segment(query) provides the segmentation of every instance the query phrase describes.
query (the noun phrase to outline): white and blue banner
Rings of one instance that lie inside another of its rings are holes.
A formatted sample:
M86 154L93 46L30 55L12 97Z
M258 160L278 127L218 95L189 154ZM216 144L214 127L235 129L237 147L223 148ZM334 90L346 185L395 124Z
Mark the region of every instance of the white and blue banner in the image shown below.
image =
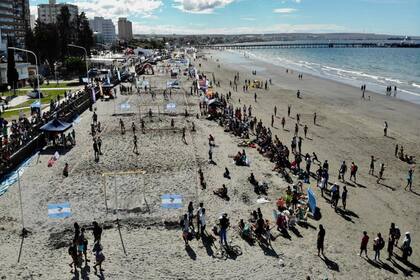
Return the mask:
M311 188L308 188L307 195L308 193L308 201L309 207L312 213L315 214L316 208L316 197Z
M122 111L128 111L131 107L130 103L126 102L122 103L119 105L119 106Z
M121 81L121 77L119 69L117 69L118 80Z
M8 189L10 186L17 182L18 178L18 171L21 178L25 170L36 157L39 153L38 152L26 160L17 168L12 172L6 176L4 180L0 183L0 196L4 194Z
M166 110L169 111L175 111L176 109L176 103L169 103L167 104L166 105Z
M69 201L64 203L58 204L48 204L48 217L51 218L57 219L64 218L71 216L71 210Z
M171 209L178 209L183 207L182 202L182 197L181 195L173 194L164 194L162 195L161 196L162 204L162 208Z

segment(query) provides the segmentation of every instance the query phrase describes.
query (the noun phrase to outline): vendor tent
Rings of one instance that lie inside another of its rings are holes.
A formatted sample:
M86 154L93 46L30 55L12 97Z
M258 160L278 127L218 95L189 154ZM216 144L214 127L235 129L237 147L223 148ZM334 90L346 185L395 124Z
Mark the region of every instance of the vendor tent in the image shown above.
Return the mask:
M57 132L61 133L66 131L67 130L71 127L72 127L72 124L61 121L57 119L54 119L49 122L41 127L40 130L47 132Z

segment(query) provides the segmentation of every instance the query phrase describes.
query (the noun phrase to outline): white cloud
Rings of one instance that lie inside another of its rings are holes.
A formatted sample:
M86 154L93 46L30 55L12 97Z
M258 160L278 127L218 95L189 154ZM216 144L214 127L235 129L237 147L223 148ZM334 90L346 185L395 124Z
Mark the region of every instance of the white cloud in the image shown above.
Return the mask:
M276 8L278 9L274 9L273 12L275 13L286 14L293 13L297 11L297 9L291 8Z
M140 22L135 22L133 25L133 33L138 34L148 34L152 33L159 34L240 34L285 33L316 33L339 32L344 32L349 31L345 27L333 24L280 24L263 27L253 27L243 26L239 27L207 28L198 26L194 27L167 25L146 25Z
M179 9L184 12L191 13L197 13L208 14L213 13L214 9L219 8L221 8L235 1L236 0L174 0L175 4L174 3L174 7Z
M116 21L118 17L141 16L151 16L154 11L163 6L162 0L78 0L73 3L79 6L79 12L84 11L88 18L92 18L95 16L101 16L105 18L110 18Z

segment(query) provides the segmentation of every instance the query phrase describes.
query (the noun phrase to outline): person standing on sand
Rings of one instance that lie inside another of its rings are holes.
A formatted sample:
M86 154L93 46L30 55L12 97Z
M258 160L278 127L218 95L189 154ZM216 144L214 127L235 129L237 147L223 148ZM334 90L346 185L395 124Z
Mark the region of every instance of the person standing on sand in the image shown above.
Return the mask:
M93 229L94 243L99 242L101 241L102 229L96 221L95 221L91 224L93 225Z
M99 159L99 152L98 145L96 139L95 140L94 138L93 143L94 157L95 161L98 161Z
M296 94L297 98L300 99L300 90L298 90Z
M272 115L271 118L271 127L274 127L274 115Z
M138 154L138 148L137 141L137 137L134 133L133 138L133 146L134 144L133 149L133 153Z
M288 117L290 117L291 109L291 105L288 105Z
M407 189L408 187L410 192L411 191L412 191L413 174L414 171L413 168L410 168L408 172L407 180L407 184L405 188L406 191Z
M220 242L223 247L223 243L225 243L225 247L226 245L228 248L227 235L227 230L229 226L230 223L226 213L223 213L222 217L219 219L220 225Z
M186 133L185 135L186 131L186 129L187 128L183 127L182 132L182 141L186 144L187 143L186 140Z
M369 175L374 175L374 164L376 160L372 154L370 164L369 174L368 172Z
M254 101L257 102L257 95L255 91L254 96Z
M379 260L380 262L380 252L384 247L385 243L381 235L381 233L378 233L376 238L374 239L374 243L373 248L375 252L374 261Z
M343 191L341 197L342 201L343 209L346 210L346 206L347 196L348 192L346 186L343 186Z
M324 245L325 235L325 231L322 224L320 225L319 226L319 230L317 238L317 245L318 255L319 257L321 253L324 257Z
M316 111L315 113L314 111L313 121L314 125L316 125L317 115Z
M340 179L343 181L341 182L345 182L345 175L347 171L347 166L345 161L343 161L340 167L339 172L339 179Z
M410 232L406 232L405 235L405 239L404 237L403 243L401 247L401 248L403 252L402 259L405 261L407 261L409 255L410 257L412 253L411 243L411 239Z
M369 241L369 236L368 236L366 231L363 231L363 235L361 243L359 256L361 256L363 252L365 253L365 257L368 258L367 250L367 246Z
M356 184L356 177L358 168L357 165L356 166L354 162L352 162L350 170L350 179L351 181L353 177L353 180Z
M383 175L385 168L384 163L382 163L380 169L378 179L377 178L377 183L381 182L379 181L383 179Z
M63 175L64 177L68 177L69 173L69 169L68 171L69 167L67 162L66 161L65 166L63 170Z
M385 138L387 135L388 125L387 121L384 121L384 134Z
M274 106L274 115L277 116L277 108L278 107Z
M398 153L399 147L397 143L395 146L395 157L398 157Z
M393 255L394 243L394 241L391 235L390 237L389 235L387 248L388 256L387 260L391 260Z
M295 127L294 136L297 136L299 131L299 127L297 123L296 122Z
M121 134L125 134L125 127L124 123L122 119L119 120L120 124Z
M306 124L304 127L304 137L307 138L308 127Z
M282 127L283 131L285 126L285 122L286 122L284 117L283 116L281 121Z

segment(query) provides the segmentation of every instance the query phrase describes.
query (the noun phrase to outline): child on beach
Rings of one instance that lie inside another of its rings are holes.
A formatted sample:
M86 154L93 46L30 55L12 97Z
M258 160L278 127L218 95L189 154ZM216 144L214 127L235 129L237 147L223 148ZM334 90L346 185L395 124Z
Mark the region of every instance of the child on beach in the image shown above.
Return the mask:
M102 251L103 250L102 245L98 242L96 242L94 246L93 251L95 254L95 260L96 262L94 266L93 267L95 271L95 274L97 274L97 268L99 265L99 271L101 272L105 271L102 268L102 264L105 259L105 257Z

